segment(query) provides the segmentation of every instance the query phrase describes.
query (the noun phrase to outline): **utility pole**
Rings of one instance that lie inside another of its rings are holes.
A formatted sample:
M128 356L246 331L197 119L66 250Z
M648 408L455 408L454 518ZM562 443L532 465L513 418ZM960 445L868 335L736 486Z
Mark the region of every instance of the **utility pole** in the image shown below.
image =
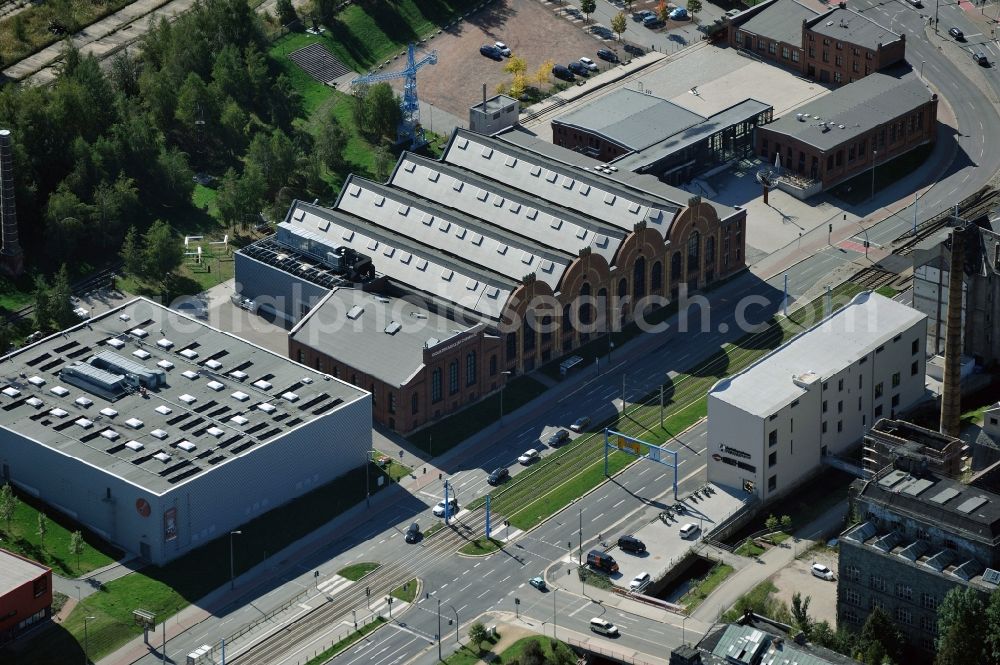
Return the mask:
M583 566L582 561L582 507L579 510L579 542L578 561L579 565Z
M788 318L788 276L786 272L784 275L783 299L782 304L784 317Z
M664 386L665 385L661 384L660 389L660 424L660 428L663 429L664 427Z
M622 412L624 413L626 405L626 375L627 374L623 373L622 380Z
M553 638L556 639L557 623L556 600L556 592L557 590L554 586L552 590L553 602Z
M438 609L437 613L438 623L437 639L438 645L439 661L443 660L442 656L441 643L441 601L442 600L438 599Z

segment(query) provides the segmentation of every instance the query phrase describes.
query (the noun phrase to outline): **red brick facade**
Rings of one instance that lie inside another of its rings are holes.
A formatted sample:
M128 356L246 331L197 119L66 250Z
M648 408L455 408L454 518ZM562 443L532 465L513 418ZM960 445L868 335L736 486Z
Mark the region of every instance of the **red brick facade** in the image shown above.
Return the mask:
M20 559L37 567L38 575L0 596L0 644L4 644L26 630L50 618L52 599L52 572L47 567L5 550L0 550L0 567L5 565L4 559L9 558Z
M624 155L629 154L632 150L616 143L607 138L595 135L589 132L555 122L552 123L553 144L584 153L603 162L610 162Z

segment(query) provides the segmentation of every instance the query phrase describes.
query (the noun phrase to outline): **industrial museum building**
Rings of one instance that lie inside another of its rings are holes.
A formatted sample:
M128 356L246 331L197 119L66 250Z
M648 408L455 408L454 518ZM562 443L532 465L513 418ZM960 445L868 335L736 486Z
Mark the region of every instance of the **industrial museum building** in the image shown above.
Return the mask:
M363 465L371 445L371 407L368 393L145 299L140 298L5 357L0 406L5 413L0 435L1 478L56 508L118 546L156 564L163 564L294 498Z
M289 323L289 357L370 391L376 420L399 432L408 432L458 409L501 387L507 376L533 370L675 298L682 287L697 291L744 268L745 211L708 202L646 176L617 172L582 154L546 143L516 129L493 137L457 129L440 160L404 152L386 184L350 176L331 209L295 201L275 235L236 252L236 282L241 295Z

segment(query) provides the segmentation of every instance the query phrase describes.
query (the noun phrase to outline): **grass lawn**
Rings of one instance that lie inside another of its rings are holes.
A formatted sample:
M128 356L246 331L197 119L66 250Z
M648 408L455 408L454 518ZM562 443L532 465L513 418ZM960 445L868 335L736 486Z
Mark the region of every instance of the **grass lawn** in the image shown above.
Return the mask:
M744 539L739 546L734 549L734 553L738 555L751 558L756 557L764 553L765 549L749 539Z
M595 572L584 566L578 567L578 578L583 581L586 585L597 588L606 590L610 590L614 585L610 578L603 574Z
M696 582L686 594L681 598L680 603L684 605L689 613L693 611L707 598L709 594L723 582L734 571L733 567L726 564L716 564L709 572L708 574Z
M370 572L378 568L382 564L374 562L360 562L362 563L353 564L344 568L337 572L337 575L353 581L357 581Z
M459 553L467 555L480 555L492 553L502 548L503 542L493 538L488 539L484 538L476 538L468 543L459 550Z
M327 662L335 656L377 629L388 620L378 616L370 623L365 625L311 659L306 661L305 665L321 665Z
M892 286L885 285L875 290L876 293L885 297L889 298L893 298L900 293L900 291L891 287Z
M110 564L122 556L121 552L110 546L95 534L83 530L69 518L39 504L31 497L14 492L18 497L18 504L10 525L0 522L3 536L0 540L0 547L22 555L51 567L56 574L71 578L79 577L93 570ZM78 560L69 550L71 532L81 530L85 540L84 549ZM44 510L47 518L47 532L43 545L38 535L38 516Z
M500 396L498 392L466 408L459 412L433 424L408 437L411 443L433 456L443 454L459 443L483 429L484 424L494 422L500 412ZM545 385L529 376L521 376L509 381L503 391L503 402L504 414L509 414L541 394L546 390Z
M131 611L140 608L154 612L160 622L220 586L229 583L229 536L223 536L162 567L148 567L107 584L102 591L82 600L59 629L17 645L21 651L8 660L6 654L0 655L0 664L35 665L70 662L82 659L83 617L94 616L94 620L88 621L90 655L95 661L113 651L142 631L133 624ZM361 467L328 484L252 520L241 527L242 534L234 539L234 562L237 575L266 560L281 548L313 532L331 519L364 499L366 471ZM380 490L374 482L378 474L373 465L369 478L371 494Z
M412 468L391 459L390 458L384 467L380 466L379 465L380 473L388 476L392 482L398 482L412 473Z
M517 641L501 653L499 662L506 664L517 662L523 662L522 655L529 644L535 642L540 646L546 663L559 662L567 662L574 663L578 661L576 654L565 643L549 638L534 636L529 636Z
M418 583L416 578L414 578L392 591L391 595L401 601L408 603L412 603L417 593Z
M475 665L480 662L484 654L481 652L476 652L467 645L462 644L456 652L442 661L443 665ZM499 636L495 637L491 635L483 642L489 651L499 640Z
M762 610L773 604L770 597L774 593L778 591L777 587L770 581L764 581L758 585L738 600L734 607L725 612L721 618L721 622L734 622L738 620L743 613L737 609L740 605L752 608L756 611ZM772 618L774 615L766 615Z

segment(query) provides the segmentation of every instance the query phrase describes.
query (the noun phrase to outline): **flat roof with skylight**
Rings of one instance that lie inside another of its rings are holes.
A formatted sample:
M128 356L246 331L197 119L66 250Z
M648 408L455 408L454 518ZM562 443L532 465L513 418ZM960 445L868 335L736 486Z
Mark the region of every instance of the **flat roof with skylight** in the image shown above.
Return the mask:
M154 494L162 494L188 480L222 466L230 459L249 453L332 411L366 396L366 392L141 297L79 325L6 356L1 402L6 430L115 475Z

